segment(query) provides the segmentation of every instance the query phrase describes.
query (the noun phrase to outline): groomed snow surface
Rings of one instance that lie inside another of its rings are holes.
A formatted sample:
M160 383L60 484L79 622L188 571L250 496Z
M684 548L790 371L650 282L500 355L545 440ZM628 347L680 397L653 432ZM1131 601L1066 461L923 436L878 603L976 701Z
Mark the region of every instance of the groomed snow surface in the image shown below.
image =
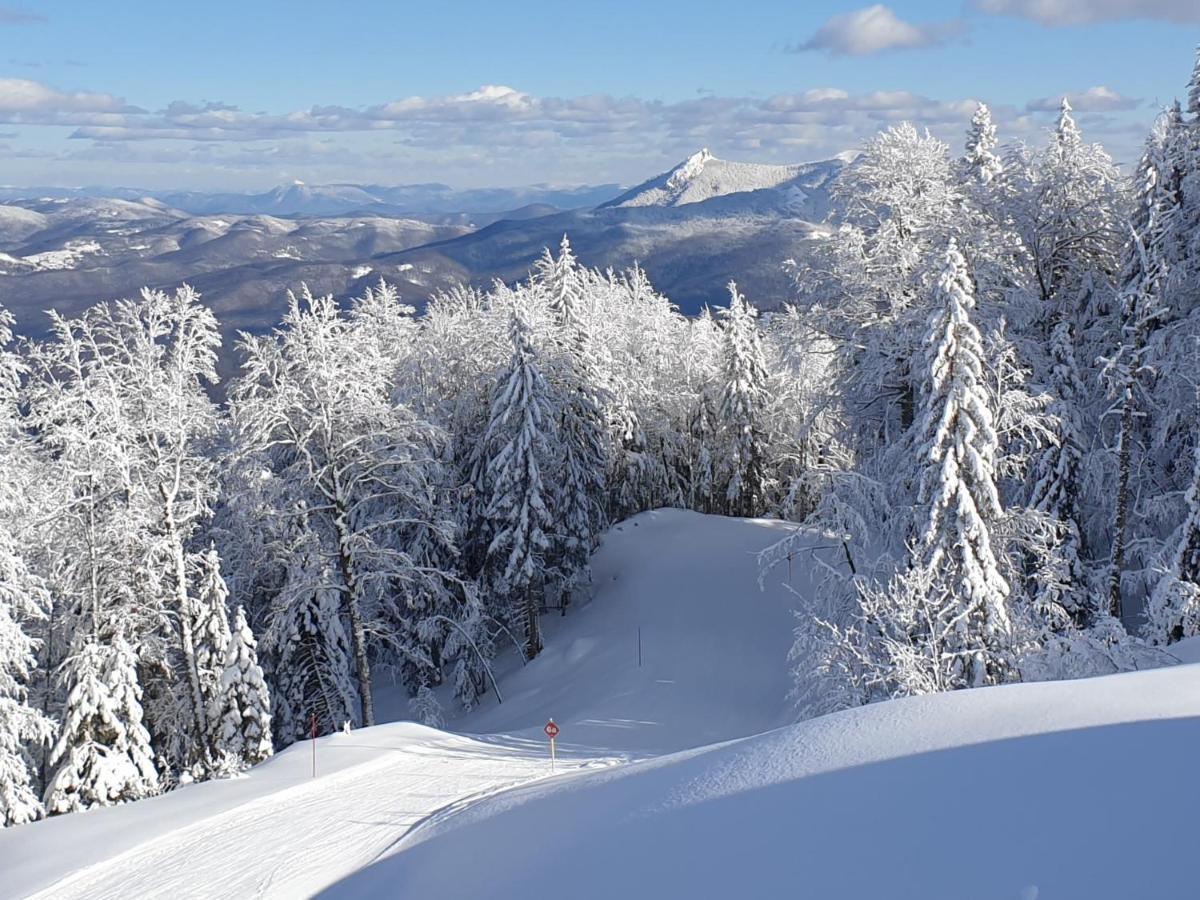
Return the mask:
M454 735L402 722L319 739L314 780L311 742L293 746L242 778L192 786L132 805L67 816L0 832L0 895L61 897L282 897L529 898L734 898L763 897L1057 900L1061 898L1182 898L1200 895L1191 867L1193 811L1200 799L1200 671L1192 665L1077 682L1021 685L890 702L793 725L786 698L794 596L780 584L759 592L755 552L783 536L784 525L659 510L614 527L595 558L595 600L547 623L547 650L523 669L512 659L499 683L504 696L450 723ZM816 536L792 564L792 588L811 597L811 553L836 566L838 555ZM561 727L558 769L552 774L541 727L551 715ZM381 706L403 716L404 700L381 691Z

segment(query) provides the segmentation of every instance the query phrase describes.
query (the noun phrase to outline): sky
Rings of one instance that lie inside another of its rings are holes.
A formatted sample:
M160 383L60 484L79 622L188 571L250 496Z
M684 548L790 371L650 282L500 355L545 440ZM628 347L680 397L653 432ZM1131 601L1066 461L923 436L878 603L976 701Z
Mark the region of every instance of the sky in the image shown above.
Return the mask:
M531 0L463 0L326 3L271 0L201 0L191 3L0 0L0 184L248 191L293 181L401 184L437 181L460 187L637 183L706 146L721 158L763 162L807 162L855 148L880 129L907 119L958 147L977 102L990 105L1004 141L1040 142L1067 95L1086 134L1128 165L1161 107L1184 94L1200 39L1200 0L895 0L887 5L783 0L605 0L591 3Z

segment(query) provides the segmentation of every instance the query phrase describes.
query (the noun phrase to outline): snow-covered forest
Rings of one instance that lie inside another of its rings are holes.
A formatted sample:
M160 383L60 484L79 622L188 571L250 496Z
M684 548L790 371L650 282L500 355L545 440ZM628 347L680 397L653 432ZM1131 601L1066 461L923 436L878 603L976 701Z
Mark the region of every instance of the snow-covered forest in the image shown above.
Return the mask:
M188 286L56 317L49 338L19 342L0 311L0 813L4 825L145 797L185 783L233 774L310 735L375 724L373 684L395 682L410 695L413 717L439 725L446 697L468 708L495 688L492 661L502 654L538 656L544 615L566 615L592 588L588 561L606 527L639 512L669 506L728 516L780 518L818 528L846 565L828 569L819 607L799 603L791 662L800 717L899 696L1133 670L1200 628L1200 62L1183 101L1161 114L1129 176L1079 130L1067 103L1041 146L1006 143L981 105L959 149L903 123L879 134L837 178L828 232L791 271L793 297L746 297L731 283L728 307L686 318L635 267L619 273L579 265L566 235L519 284L447 291L418 313L384 281L347 306L298 288L285 318L269 336L242 336L240 372L225 384L217 378L218 320ZM794 560L798 544L785 538L760 557L763 573Z

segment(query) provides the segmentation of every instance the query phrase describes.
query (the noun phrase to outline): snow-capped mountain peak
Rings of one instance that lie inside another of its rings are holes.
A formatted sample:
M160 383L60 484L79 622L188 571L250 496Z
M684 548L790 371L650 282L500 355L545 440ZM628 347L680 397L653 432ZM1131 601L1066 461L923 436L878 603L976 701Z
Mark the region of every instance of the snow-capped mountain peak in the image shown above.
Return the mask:
M818 219L824 217L825 184L846 164L841 158L811 163L778 165L728 161L715 156L705 147L670 170L635 187L603 206L610 207L677 207L741 195L757 209L764 204L792 215Z
M706 163L715 158L707 148L702 148L670 172L666 185L667 190L676 190L682 192L690 182L702 174Z

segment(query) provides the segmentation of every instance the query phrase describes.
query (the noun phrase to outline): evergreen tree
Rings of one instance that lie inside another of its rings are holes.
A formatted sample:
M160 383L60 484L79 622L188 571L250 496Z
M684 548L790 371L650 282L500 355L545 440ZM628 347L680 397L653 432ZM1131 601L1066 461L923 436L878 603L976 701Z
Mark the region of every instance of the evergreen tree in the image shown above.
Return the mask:
M52 722L39 710L30 705L28 685L35 665L35 643L23 628L23 617L41 615L46 602L45 589L15 553L0 523L0 827L32 821L42 816L43 808L37 795L29 748L46 743L53 735Z
M341 599L337 590L329 586L290 584L283 596L288 597L286 617L277 614L271 641L274 658L274 726L281 744L286 745L309 736L314 720L318 733L331 733L347 721L357 722L360 706L356 682L350 670L350 642L340 614ZM333 581L332 573L324 572L324 578Z
M1034 589L1043 597L1034 606L1044 606L1052 602L1066 609L1080 625L1099 610L1089 608L1086 591L1087 583L1083 562L1080 498L1083 452L1080 413L1085 397L1085 388L1076 363L1071 325L1061 321L1052 330L1049 352L1053 363L1049 387L1053 398L1048 411L1056 424L1053 440L1036 456L1030 476L1029 504L1032 509L1047 516L1055 527L1054 544L1056 558L1051 575Z
M231 639L227 609L228 591L220 570L220 559L214 548L194 556L192 562L195 595L193 615L196 623L195 636L195 653L201 695L207 711L206 722L208 729L206 753L209 762L215 762L225 748L221 744L221 724L211 716L212 709L221 707L223 694L222 679Z
M756 320L757 312L730 283L730 306L724 311L723 346L723 384L718 415L724 439L728 476L725 498L730 515L753 516L760 513L766 490L766 473L767 441L763 418L767 395L767 374Z
M969 318L975 302L965 261L952 240L937 287L941 309L932 317L927 345L928 380L920 424L920 455L926 462L920 482L919 503L930 511L916 543L917 566L929 572L928 633L921 637L939 648L934 657L942 662L946 686L964 687L998 683L1012 678L1015 670L1008 600L1010 589L1002 572L994 535L1003 511L996 485L997 438L991 399L985 387L986 363L982 338Z
M524 631L526 657L533 658L541 651L542 643L538 614L538 595L553 524L542 475L550 456L553 419L547 384L541 372L523 311L514 307L508 329L513 352L507 371L501 375L493 397L489 424L484 436L487 494L486 517L490 524L491 538L483 584L500 605L503 620L520 623Z
M1200 442L1198 442L1194 457L1194 474L1185 497L1187 516L1175 537L1175 546L1169 560L1169 568L1162 574L1151 595L1146 612L1145 634L1152 643L1169 644L1200 633Z
M118 636L101 643L89 640L68 663L69 691L62 730L50 759L56 770L46 790L46 807L50 813L65 813L137 799L155 792L159 785L148 733L142 723L141 690L137 677L135 653L123 637Z
M244 608L238 605L236 612L217 701L212 708L211 717L217 727L217 739L214 743L220 751L248 765L255 765L272 755L270 698L263 671L258 662L257 643L247 621Z
M996 128L993 122L989 108L980 102L972 119L966 142L966 151L963 161L969 181L985 186L991 183L1003 170L1003 164L995 152L997 147Z
M607 428L598 392L598 379L591 360L593 352L589 318L584 309L583 282L565 234L556 260L547 251L538 265L535 282L546 294L553 319L558 365L551 371L555 406L558 411L557 433L561 456L553 483L555 525L547 560L560 572L565 592L564 609L571 593L590 583L590 557L603 528L608 460Z

